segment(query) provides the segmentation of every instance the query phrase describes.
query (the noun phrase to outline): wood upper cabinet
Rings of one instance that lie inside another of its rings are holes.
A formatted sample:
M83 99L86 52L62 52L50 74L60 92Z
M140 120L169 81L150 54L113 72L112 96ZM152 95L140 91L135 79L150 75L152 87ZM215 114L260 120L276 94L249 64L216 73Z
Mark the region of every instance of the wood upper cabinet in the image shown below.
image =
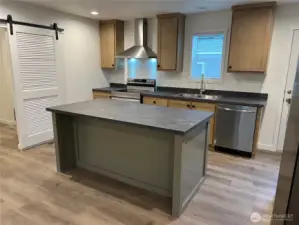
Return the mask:
M185 22L185 16L178 13L170 14L157 15L158 21L158 35L157 39L158 45L158 52L157 50L158 58L158 70L163 71L182 71L183 67L183 58L184 44Z
M113 69L116 67L116 63L115 58L116 54L122 51L124 51L124 23L123 21L115 20L109 20L105 21L101 21L100 24L100 48L101 68L106 69Z
M230 44L228 66L228 72L259 72L264 73L266 72L270 46L271 42L273 26L275 3L262 3L258 4L252 4L236 6L232 8L233 12Z

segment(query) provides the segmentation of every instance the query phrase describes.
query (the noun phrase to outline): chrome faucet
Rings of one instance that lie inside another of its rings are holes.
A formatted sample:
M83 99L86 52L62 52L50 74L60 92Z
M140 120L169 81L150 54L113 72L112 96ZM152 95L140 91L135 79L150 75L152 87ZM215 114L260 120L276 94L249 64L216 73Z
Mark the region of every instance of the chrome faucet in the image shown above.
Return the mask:
M200 91L200 95L203 95L203 93L206 89L206 86L204 80L204 74L202 74L201 81Z

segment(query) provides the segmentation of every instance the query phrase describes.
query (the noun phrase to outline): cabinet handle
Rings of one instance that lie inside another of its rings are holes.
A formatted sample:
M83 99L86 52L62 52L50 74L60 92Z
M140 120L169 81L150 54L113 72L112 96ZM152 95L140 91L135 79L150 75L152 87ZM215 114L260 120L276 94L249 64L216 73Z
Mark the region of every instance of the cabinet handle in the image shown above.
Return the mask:
M154 104L156 104L156 101L153 101Z
M192 108L196 108L196 106L194 105L192 105Z
M114 67L114 64L112 64L112 67Z
M190 108L190 104L187 104L187 107Z
M158 63L157 67L160 68L160 65Z
M232 69L232 66L229 66L228 68L229 70Z

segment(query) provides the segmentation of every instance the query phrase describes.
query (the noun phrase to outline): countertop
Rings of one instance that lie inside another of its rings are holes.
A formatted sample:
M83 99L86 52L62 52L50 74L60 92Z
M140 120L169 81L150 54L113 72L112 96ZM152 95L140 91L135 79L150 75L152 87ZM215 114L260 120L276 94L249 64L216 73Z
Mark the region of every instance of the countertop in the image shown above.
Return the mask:
M141 93L143 97L150 97L161 98L181 100L199 102L205 102L217 104L228 104L248 106L259 107L265 107L267 103L267 94L254 93L236 92L225 91L215 90L207 90L207 94L217 95L220 98L216 99L203 99L188 97L177 96L178 93L186 93L190 92L195 93L199 93L199 90L193 89L169 88L158 88L158 91L154 92L143 92ZM121 91L126 90L126 87L108 87L104 88L96 88L92 91L100 91L104 92Z
M203 102L219 104L244 105L243 106L263 107L266 105L267 101L263 99L258 98L244 97L223 96L219 95L219 98L215 99L204 99L188 97L177 96L177 93L161 92L145 92L141 94L143 97L145 96L149 97L162 98L179 100L183 100L197 102Z
M58 106L47 108L47 111L71 115L84 116L123 123L162 130L177 134L184 135L190 131L208 121L213 116L213 112L207 112L183 109L171 108L142 104L132 102L116 101L108 99L97 99L95 100Z

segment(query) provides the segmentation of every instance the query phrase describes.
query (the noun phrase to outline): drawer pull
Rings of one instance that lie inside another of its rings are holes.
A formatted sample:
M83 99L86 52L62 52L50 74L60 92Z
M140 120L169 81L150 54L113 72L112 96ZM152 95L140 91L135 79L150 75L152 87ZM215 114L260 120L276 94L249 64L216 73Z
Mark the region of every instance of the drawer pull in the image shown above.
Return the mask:
M156 101L153 101L154 104L156 104Z

